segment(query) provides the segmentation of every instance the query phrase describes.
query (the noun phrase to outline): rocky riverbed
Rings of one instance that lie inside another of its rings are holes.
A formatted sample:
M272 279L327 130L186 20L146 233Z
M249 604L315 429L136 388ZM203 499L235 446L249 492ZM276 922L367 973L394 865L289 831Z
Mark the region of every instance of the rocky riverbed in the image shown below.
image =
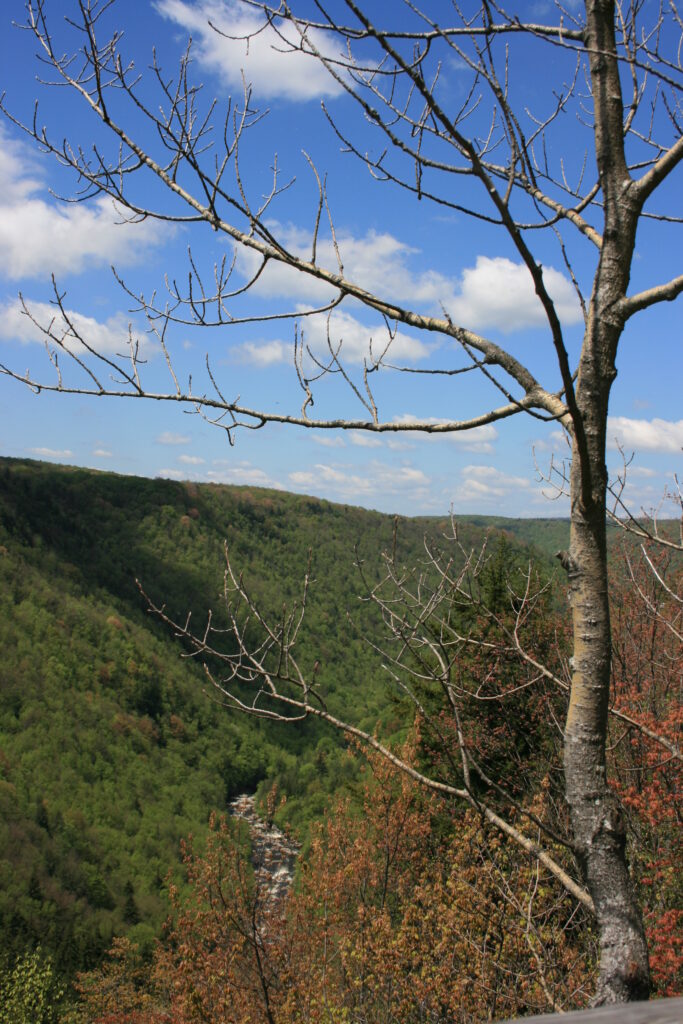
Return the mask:
M293 881L295 863L299 852L299 845L274 825L266 823L256 812L254 795L242 794L229 803L229 813L246 821L249 827L252 846L252 859L257 881L267 893L270 900L281 900L286 896Z

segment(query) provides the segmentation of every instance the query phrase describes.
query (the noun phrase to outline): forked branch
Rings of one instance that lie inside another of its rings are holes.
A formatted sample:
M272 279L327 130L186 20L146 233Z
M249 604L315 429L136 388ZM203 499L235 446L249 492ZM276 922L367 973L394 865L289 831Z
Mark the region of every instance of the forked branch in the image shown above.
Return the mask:
M372 734L330 712L316 676L316 666L310 674L302 669L296 648L309 598L310 572L304 575L301 601L274 620L265 615L249 591L244 578L232 566L226 544L222 618L220 627L210 614L203 628L197 632L189 615L183 624L175 620L138 585L151 613L161 619L187 647L186 657L200 658L218 703L255 717L284 722L297 721L312 715L374 750L421 785L445 797L465 801L545 866L580 903L592 910L592 899L547 849L508 818L470 780L475 774L520 817L530 820L554 841L571 849L571 843L553 831L499 783L494 783L477 760L458 720L461 696L452 676L461 642L474 643L453 630L451 618L444 611L445 596L456 582L455 592L464 600L469 584L473 584L486 564L485 549L468 553L465 563L452 578L452 562L443 572L434 590L425 576L419 580L417 593L389 557L386 561L389 571L383 582L369 591L368 599L378 604L383 613L389 646L383 649L389 673L446 745L448 741L437 718L421 702L409 678L418 686L433 682L440 686L457 724L457 743L464 785L454 784L418 769ZM394 602L381 589L399 584ZM413 610L409 616L405 607L409 604Z

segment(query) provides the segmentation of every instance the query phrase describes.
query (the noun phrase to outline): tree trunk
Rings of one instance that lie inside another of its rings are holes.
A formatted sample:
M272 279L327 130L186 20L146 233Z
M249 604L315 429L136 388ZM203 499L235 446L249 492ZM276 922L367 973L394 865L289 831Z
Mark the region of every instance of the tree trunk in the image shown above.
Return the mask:
M625 826L618 800L607 785L605 756L611 656L611 643L608 598L604 501L593 501L587 508L582 501L573 497L571 516L570 574L574 645L572 686L565 733L565 770L566 794L571 813L575 850L594 903L601 951L599 977L593 1005L649 998L649 964L641 914L631 885L625 854ZM581 475L576 451L572 478ZM604 491L604 467L599 464L599 485Z
M618 800L607 785L605 752L611 664L611 642L607 574L606 518L607 472L605 465L608 403L612 382L616 376L615 357L623 326L616 311L628 288L638 214L630 200L630 179L624 150L623 105L616 49L614 0L586 0L586 44L591 74L596 155L604 208L604 231L575 389L574 437L571 476L571 535L568 567L573 621L573 653L572 686L566 726L564 755L566 794L571 814L575 851L594 902L601 951L599 977L593 1005L642 999L649 997L649 964L642 918L630 881L625 852L625 825Z

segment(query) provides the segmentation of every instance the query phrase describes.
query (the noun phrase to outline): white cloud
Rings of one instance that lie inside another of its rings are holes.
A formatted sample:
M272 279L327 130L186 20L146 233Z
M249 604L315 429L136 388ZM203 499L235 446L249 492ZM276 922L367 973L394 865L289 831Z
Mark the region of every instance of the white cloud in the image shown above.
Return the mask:
M483 480L495 481L508 486L526 487L530 486L529 479L522 477L509 475L489 465L469 465L463 468L463 474L469 477L474 477Z
M463 431L455 431L447 433L438 432L434 433L415 431L408 431L408 437L433 441L440 438L446 438L464 451L486 454L493 452L493 443L498 437L497 429L492 424L486 424ZM401 424L421 423L438 425L450 422L446 419L434 417L426 417L421 419L411 414L404 414L394 417L394 422Z
M546 485L545 489L540 489L536 491L527 492L523 495L524 501L522 508L531 509L536 513L546 518L567 517L570 512L569 496L558 493ZM529 513L522 510L522 516Z
M8 205L16 205L27 199L35 192L41 188L41 182L34 151L11 137L8 130L4 125L0 124L0 182L3 202Z
M629 465L626 472L627 484L632 478L649 479L661 476L655 470L645 467ZM623 464L617 467L616 472L620 475L624 474Z
M342 448L346 446L343 437L337 434L335 435L321 434L314 431L310 435L312 440L317 444L324 447L333 448Z
M377 435L363 432L351 432L349 439L352 445L359 447L371 448L382 447L382 440Z
M81 343L75 339L73 330L97 351L106 354L128 353L129 346L128 320L119 314L102 322L72 310L65 310L73 331L57 308L50 303L26 300L26 305L37 322L46 329L52 322L52 333L62 338L67 349L75 353L82 353L84 349ZM13 300L0 307L0 339L29 343L35 342L43 345L45 337L25 312L19 301ZM147 336L142 336L141 342L143 347Z
M59 450L52 449L48 447L34 447L29 449L30 452L41 457L52 458L64 458L73 456L73 452L69 449Z
M297 52L288 52L287 43L298 46L301 39L294 28L278 22L278 31L264 24L264 19L233 0L201 0L194 4L179 0L157 0L155 7L164 16L192 34L195 58L232 89L242 90L242 71L248 84L253 85L256 101L263 97L282 98L298 102L336 96L342 89L316 58ZM341 52L330 47L330 35L310 30L306 35L317 51L334 58ZM209 21L225 34L221 35L209 25Z
M317 464L309 470L289 473L289 483L297 489L323 491L334 500L376 503L380 494L384 499L388 495L402 495L414 500L424 502L430 498L433 482L422 470L409 465L391 466L375 460L361 467L341 463L331 464Z
M683 419L674 422L658 418L650 420L631 419L626 417L609 417L607 433L609 446L614 449L619 445L628 450L643 450L678 453L683 449Z
M184 464L191 465L202 465L205 461L202 457L190 455L183 454L178 457L178 461Z
M303 326L304 343L323 361L330 356L328 341L328 335L334 351L341 341L340 358L348 362L361 363L366 359L377 359L382 355L390 340L385 326L377 324L373 327L369 327L344 310L336 310L329 317L321 315L307 318ZM420 340L399 331L391 341L388 356L388 361L403 361L412 362L425 358L429 353L428 347Z
M462 473L462 485L458 490L458 501L479 499L483 501L494 498L499 499L521 490L528 490L530 486L530 479L505 473L492 466L480 465L470 465L463 468Z
M150 220L134 225L121 223L121 215L107 197L101 197L87 203L65 204L46 199L47 190L32 152L25 144L14 139L4 127L0 124L0 272L10 279L47 277L51 274L79 273L94 266L135 262L143 257L147 247L157 242L164 228Z
M460 280L459 289L452 297L444 299L444 306L454 323L480 330L494 328L506 333L529 328L547 326L547 321L543 309L535 293L532 279L527 268L506 258L478 256L474 267L465 269ZM560 320L567 324L578 323L583 315L571 282L553 267L543 267L543 278L548 292L555 303Z
M368 290L440 309L439 302L452 293L452 282L445 276L432 271L414 274L407 265L408 258L419 252L388 233L379 233L372 230L359 238L340 229L336 235L346 277L359 283ZM295 269L272 260L254 285L254 293L274 297L299 297L321 304L333 297L334 291L329 285L312 277L305 277ZM312 233L291 224L284 225L272 220L267 226L289 252L306 260L311 259ZM338 258L331 237L317 239L317 264L336 271ZM240 270L246 276L253 276L261 266L261 258L257 252L249 250L240 254Z
M282 484L268 475L265 471L244 460L233 462L229 460L213 460L213 464L226 467L219 470L209 470L206 474L206 478L215 483L220 483L240 485L250 485L280 490L284 489Z
M327 336L336 354L340 343L339 357L342 362L359 364L383 354L390 340L385 324L376 324L370 328L344 310L338 309L330 315L319 315L302 318L301 324L303 344L324 365L332 358ZM233 350L240 361L248 362L261 367L293 361L293 343L276 340L260 342L245 342ZM389 361L412 362L425 358L429 353L429 349L423 341L399 331L395 334L388 351L387 357ZM320 369L310 362L310 371L312 375ZM310 360L304 355L304 370Z
M527 268L506 258L478 256L475 265L464 270L458 280L433 269L414 272L408 262L420 255L419 251L390 234L371 231L360 237L339 231L338 240L345 277L382 296L439 316L445 308L454 323L476 330L495 328L505 333L546 326L547 322ZM272 260L254 286L254 293L266 296L305 299L313 304L328 301L334 293L329 286ZM582 313L571 282L554 267L544 267L544 280L562 321L567 324L580 322ZM312 237L310 233L293 225L283 225L273 221L269 226L280 242L292 253L306 260L310 260ZM338 263L331 238L319 238L317 245L317 260L320 265L334 270ZM239 266L244 277L253 276L262 264L259 253L249 251L241 254Z
M272 341L247 342L235 347L234 351L240 361L260 367L265 367L286 362L291 362L293 357L292 343L288 344L280 340L270 340Z
M562 429L557 429L552 431L544 437L534 439L532 447L535 453L546 452L553 452L568 458L571 450L571 444L567 434Z
M109 458L113 457L113 453L107 449L101 448L97 448L92 452L93 457L102 458Z
M169 446L182 446L190 443L191 439L189 436L184 435L167 431L165 431L156 438L156 443Z
M166 478L176 480L180 480L184 478L185 474L180 470L172 468L164 468L157 471L157 477Z
M621 495L622 500L631 511L644 513L648 515L657 510L658 516L667 516L669 512L667 504L663 499L663 489L659 490L655 487L649 486L640 488L629 485L627 480L625 492ZM672 511L675 517L677 509L673 507Z
M565 447L570 446L570 438L566 431L560 429L556 429L550 432L550 437L555 444L560 446L564 445Z

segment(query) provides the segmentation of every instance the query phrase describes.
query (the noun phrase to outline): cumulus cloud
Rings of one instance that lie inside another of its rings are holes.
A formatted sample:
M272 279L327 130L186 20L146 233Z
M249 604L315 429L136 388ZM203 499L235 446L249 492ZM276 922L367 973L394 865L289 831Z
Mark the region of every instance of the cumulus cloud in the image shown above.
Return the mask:
M524 265L501 257L491 258L479 255L474 266L463 271L458 290L443 303L453 322L480 330L494 328L505 333L547 325L547 320L542 307L535 293L531 276ZM582 315L576 294L570 281L553 267L544 267L543 277L548 292L555 304L560 320L567 324L578 323Z
M386 440L387 447L393 451L406 451L414 449L415 445L403 440L399 440L395 438L390 438Z
M271 340L269 341L249 341L235 347L235 352L239 361L251 364L260 368L292 361L292 345L280 340Z
M178 457L178 461L184 464L189 465L202 465L205 461L202 457L190 455L183 454Z
M650 468L630 465L628 468L628 477L645 478L654 478L659 475L655 470ZM620 467L620 472L622 468Z
M212 482L240 485L250 485L280 490L284 489L282 484L277 480L271 477L267 472L245 460L234 462L227 460L213 460L213 465L221 468L207 471L206 478Z
M131 263L143 257L148 247L159 240L163 228L151 220L135 225L121 223L122 219L111 200L101 197L88 203L62 204L46 198L47 191L41 167L36 164L33 152L15 138L0 124L0 273L13 280L24 278L43 278L52 274L79 273L94 266Z
M191 439L189 436L167 431L165 431L156 438L156 443L168 446L182 446L190 443Z
M74 353L83 353L84 347L75 337L74 331L97 351L109 355L127 352L129 347L128 320L119 314L102 322L73 310L65 310L72 327L68 324L59 310L50 303L27 300L26 304L32 315L40 325L47 328L52 323L52 333L63 339L65 348ZM0 306L0 339L25 343L44 343L44 336L24 310L19 300L12 300ZM144 348L145 336L141 340Z
M609 417L607 433L609 446L613 448L620 446L629 450L641 451L643 450L678 453L683 449L683 420L673 421L656 418L651 420L622 417Z
M345 440L338 434L322 434L314 432L311 435L311 439L317 444L324 447L333 448L341 448L345 447Z
M542 452L553 451L564 456L568 456L571 449L571 444L568 435L561 429L557 429L550 432L548 436L541 438L536 438L533 443L533 449L537 452Z
M378 435L357 431L359 432L351 432L349 439L352 445L359 447L372 448L381 447L382 441Z
M2 188L2 199L4 204L15 205L24 201L41 188L42 183L33 151L10 136L8 129L0 123L0 184Z
M290 485L299 490L322 490L334 499L343 501L376 503L378 496L399 495L418 501L425 501L430 497L432 481L421 469L409 465L391 466L375 460L361 467L340 463L314 465L310 470L290 472L289 477Z
M420 252L386 232L371 231L357 237L339 230L337 238L346 277L387 298L439 315L445 309L453 322L474 330L496 329L505 333L547 326L547 321L535 292L531 276L524 265L503 257L478 256L474 266L465 268L457 279L432 269L415 271L410 263ZM254 294L272 297L304 298L311 303L322 303L332 298L333 290L324 283L302 275L290 267L271 261L254 286ZM543 267L544 281L561 320L567 325L580 322L582 314L571 281L553 267ZM288 250L303 259L310 259L312 238L310 231L272 221L269 227ZM331 239L319 238L317 244L318 265L336 269L336 253ZM261 263L258 253L250 251L240 255L241 272L247 277L255 274Z
M493 424L486 424L464 431L455 431L448 433L422 433L418 430L408 432L411 438L433 441L444 437L464 451L486 454L493 452L493 444L499 435ZM394 422L402 424L422 423L438 425L449 423L447 419L432 417L419 418L411 414L404 414L394 417Z
M569 436L564 430L560 429L556 429L550 432L550 436L553 442L557 445L569 445Z
M523 477L507 474L494 467L485 465L470 465L463 468L462 473L462 486L458 492L458 500L483 500L495 498L500 499L520 490L528 490L530 486L530 480Z
M328 336L336 354L340 342L339 357L343 362L359 364L383 354L389 341L388 331L382 323L370 328L345 310L335 310L330 316L322 315L307 317L301 322L304 345L323 363L330 359ZM261 367L292 361L293 357L292 343L277 340L261 342L245 342L234 350L239 360ZM423 341L399 331L395 335L389 348L389 360L413 362L425 358L430 351Z
M288 50L287 43L296 49L302 41L295 29L281 22L277 23L277 31L271 26L264 26L263 18L233 0L201 0L193 4L180 0L157 0L154 7L165 17L188 32L193 37L195 58L206 68L215 74L231 89L242 90L242 72L248 84L253 86L256 98L282 98L297 102L333 97L341 92L341 88L317 59L295 50ZM307 33L309 42L323 55L338 59L340 51L332 46L330 34L313 31Z
M158 470L157 477L175 480L180 480L184 478L185 474L180 470L173 468L163 468Z
M345 276L360 283L369 290L439 308L439 301L452 293L453 283L445 276L432 271L415 273L408 266L408 259L419 252L388 233L371 230L359 237L339 229L337 239L344 267ZM313 303L324 303L335 294L330 286L313 278L305 278L293 268L271 261L254 286L254 293L271 297L299 296ZM307 260L311 258L312 232L290 224L281 224L273 220L268 226L286 249L294 255ZM317 241L317 261L320 266L337 269L337 257L332 238L319 237ZM240 270L246 276L253 276L260 267L261 259L258 253L248 250L240 254Z
M93 457L100 458L109 458L113 457L113 453L107 449L101 448L96 448L92 453Z
M350 362L361 363L366 359L380 357L386 348L390 339L384 325L377 324L373 327L369 327L344 310L335 310L329 318L329 337L335 352L341 341L340 357ZM419 339L398 331L391 342L388 357L390 361L403 361L412 362L425 358L429 353L428 347ZM314 353L324 359L329 354L328 339L328 316L314 316L307 319L304 325L304 342Z
M68 449L58 450L47 447L33 447L28 450L33 454L47 458L65 458L73 456L73 451Z

